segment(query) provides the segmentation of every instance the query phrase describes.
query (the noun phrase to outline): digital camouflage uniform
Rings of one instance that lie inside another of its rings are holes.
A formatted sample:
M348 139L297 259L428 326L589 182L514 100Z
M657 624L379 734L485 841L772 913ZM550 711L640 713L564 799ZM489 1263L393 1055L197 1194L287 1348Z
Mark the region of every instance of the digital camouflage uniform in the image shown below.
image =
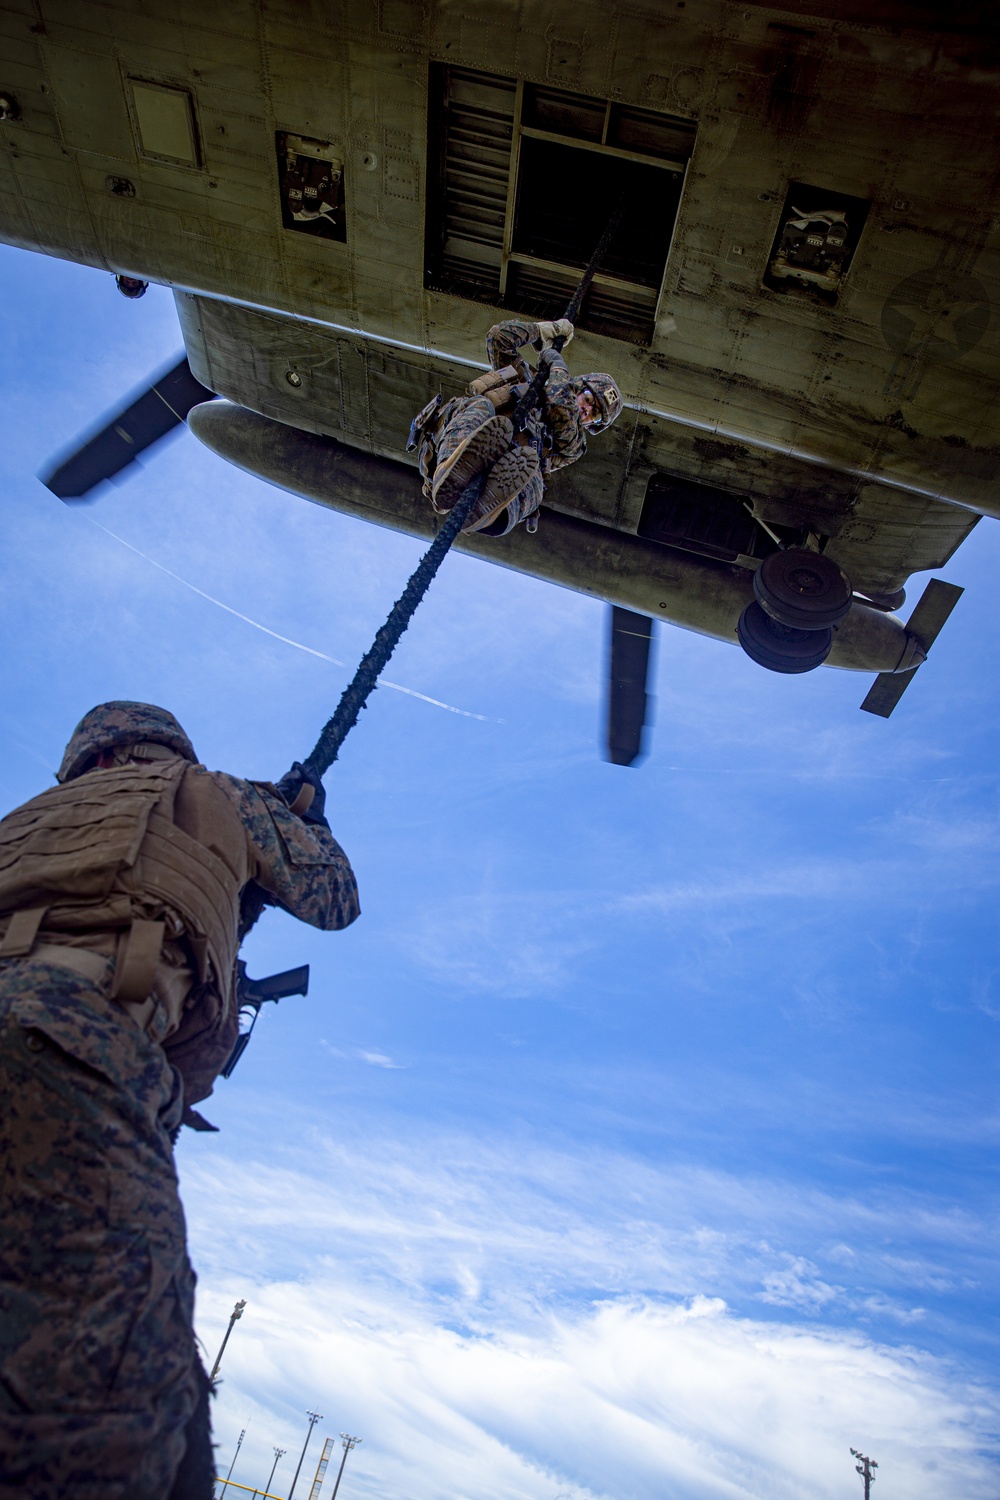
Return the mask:
M324 930L346 927L359 913L351 866L324 823L296 817L275 787L205 770L173 717L149 705L105 704L83 720L68 748L56 786L0 821L0 1450L0 1498L12 1500L208 1500L212 1492L206 1378L196 1354L192 1328L194 1277L188 1259L171 1142L191 1105L206 1097L238 1034L233 976L240 892L251 893ZM110 764L91 768L95 743Z
M524 519L532 530L547 476L583 457L588 442L576 398L583 388L609 393L613 406L604 413L606 426L620 413L621 399L613 380L604 374L572 376L562 356L553 349L538 422L521 437L514 436L510 425L494 424L494 447L483 454L488 462L516 476L512 482L498 484L473 511L463 530L502 536ZM428 404L413 424L411 447L416 446L426 498L433 499L435 475L445 462L499 413L511 413L517 397L534 374L519 352L526 346L541 347L538 323L509 319L489 329L485 346L492 371L503 372L505 380L488 395L480 389L491 384L490 377L480 377L469 385L467 394L443 403L440 397ZM498 398L509 392L506 403L498 406Z

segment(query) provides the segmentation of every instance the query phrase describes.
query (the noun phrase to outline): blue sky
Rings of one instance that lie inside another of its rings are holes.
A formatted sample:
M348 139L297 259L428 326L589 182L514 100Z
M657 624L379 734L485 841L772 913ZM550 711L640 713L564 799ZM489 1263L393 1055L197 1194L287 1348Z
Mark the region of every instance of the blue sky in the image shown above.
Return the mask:
M878 1500L997 1495L997 1042L1000 1013L996 598L1000 530L985 520L943 575L968 591L890 722L857 711L870 679L825 669L795 680L763 672L735 649L673 629L659 633L653 753L636 771L607 766L598 749L605 617L595 602L457 555L450 557L391 665L391 680L480 717L462 716L382 688L327 779L330 821L358 870L364 916L347 934L321 935L272 913L249 941L251 973L311 963L311 994L266 1011L238 1072L203 1108L222 1133L183 1139L178 1154L199 1286L198 1329L212 1357L237 1297L249 1304L228 1348L214 1422L225 1468L243 1426L248 1429L234 1479L263 1485L278 1443L277 1493L285 1494L311 1406L325 1414L302 1472L311 1479L322 1435L345 1429L365 1438L349 1459L341 1496L425 1500L739 1500L860 1494L849 1446L879 1459ZM48 785L72 725L96 701L131 696L173 708L208 765L271 778L308 749L420 551L417 543L301 501L232 470L183 433L92 506L66 508L34 479L45 460L174 355L181 343L167 291L128 304L106 274L0 247L5 342L1 624L5 641L0 794L4 811ZM181 579L289 639L350 664L341 668L255 629L177 581Z

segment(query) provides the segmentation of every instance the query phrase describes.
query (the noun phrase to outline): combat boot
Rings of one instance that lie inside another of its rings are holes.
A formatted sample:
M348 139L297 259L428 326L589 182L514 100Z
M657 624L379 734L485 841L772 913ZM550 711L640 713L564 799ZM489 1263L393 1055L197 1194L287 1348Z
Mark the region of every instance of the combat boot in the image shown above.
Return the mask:
M470 481L495 463L513 443L513 426L508 418L497 414L491 401L486 396L473 400L449 422L437 446L437 460L432 478L431 493L432 506L437 513L446 513L451 510Z
M530 445L511 447L492 467L481 496L462 530L480 532L490 535L503 535L538 509L544 488L537 451Z

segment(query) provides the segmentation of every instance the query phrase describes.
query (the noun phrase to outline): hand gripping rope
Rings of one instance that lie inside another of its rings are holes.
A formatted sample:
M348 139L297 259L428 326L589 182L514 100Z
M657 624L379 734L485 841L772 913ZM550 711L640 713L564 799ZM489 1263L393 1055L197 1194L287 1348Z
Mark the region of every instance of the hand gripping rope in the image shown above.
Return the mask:
M304 766L321 776L330 768L377 682L440 566L486 484L486 474L479 474L467 485L417 567L341 697L337 707L305 761ZM606 253L624 208L623 194L581 278L564 316L575 323L583 300ZM538 369L515 410L512 421L516 432L522 430L533 410L540 405L549 369ZM552 347L560 352L564 338L556 337Z

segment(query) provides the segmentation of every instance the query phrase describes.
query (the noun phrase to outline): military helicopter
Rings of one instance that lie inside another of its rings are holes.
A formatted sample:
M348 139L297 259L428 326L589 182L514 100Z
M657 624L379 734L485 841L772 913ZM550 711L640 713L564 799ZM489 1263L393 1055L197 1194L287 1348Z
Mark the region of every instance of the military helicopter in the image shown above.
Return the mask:
M186 356L48 470L44 481L66 501L80 500L180 422L231 463L299 495L398 530L429 537L435 524L404 446L411 416L437 391L455 395L481 370L484 329L499 318L558 316L620 193L625 211L578 320L571 365L614 373L628 409L580 463L552 477L538 534L460 540L463 550L610 602L609 758L629 765L642 747L650 643L657 618L739 645L762 667L791 674L826 665L879 674L862 707L888 717L962 591L933 578L906 624L898 615L909 576L943 566L982 515L996 515L997 363L992 311L1000 220L992 217L997 152L981 121L996 115L1000 62L991 7L850 0L676 0L670 4L469 1L461 14L443 0L347 0L335 9L269 0L216 10L180 5L168 21L83 0L43 0L37 11L8 13L0 90L0 239L173 288Z

